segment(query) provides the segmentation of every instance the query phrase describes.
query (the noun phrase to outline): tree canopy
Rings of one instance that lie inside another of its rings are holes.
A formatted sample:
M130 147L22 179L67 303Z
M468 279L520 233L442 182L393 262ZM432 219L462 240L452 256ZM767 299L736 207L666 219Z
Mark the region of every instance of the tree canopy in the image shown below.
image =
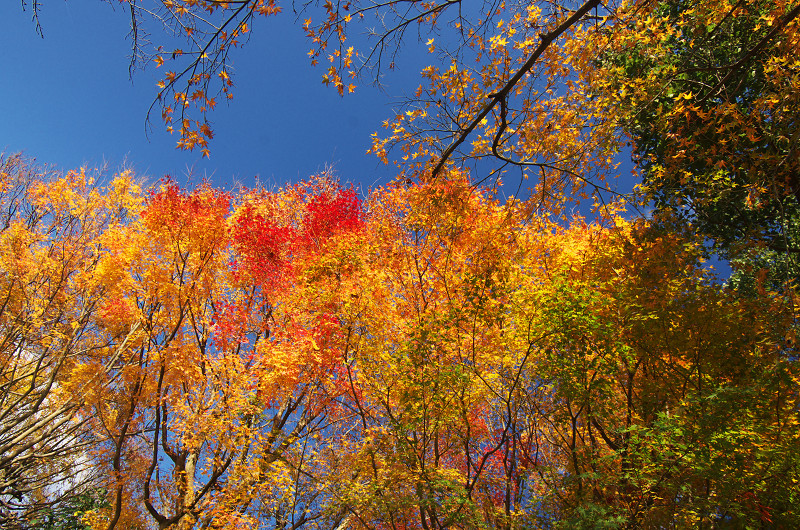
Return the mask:
M373 138L373 154L399 167L396 181L363 194L326 173L279 188L223 190L208 182L188 187L167 177L148 188L130 172L95 176L83 170L52 174L19 156L3 158L0 175L0 518L7 527L34 528L74 505L72 524L93 528L326 528L331 529L800 527L800 403L797 340L798 126L800 83L799 3L787 1L484 2L356 1L295 4L312 47L309 60L326 64L322 80L343 94L389 69L408 37L429 49L433 63L422 71L420 87ZM156 99L167 127L177 127L180 147L208 149L212 132L205 116L234 89L228 54L243 43L257 17L276 15L282 7L273 1L121 0L131 12L135 66L151 60L166 70ZM625 194L615 184L628 149L638 186ZM175 49L140 37L154 21L170 31L164 42L186 42ZM711 255L730 261L731 277L717 277L707 261ZM503 195L499 181L520 182L515 196ZM588 197L595 208L580 216L573 207Z
M170 179L142 192L127 173L79 194L63 192L89 179L74 172L35 187L36 193L18 200L2 234L4 248L38 233L26 213L36 204L48 205L49 236L6 264L3 310L6 399L30 395L42 404L17 422L36 438L17 449L7 468L46 472L59 462L89 461L97 473L83 478L107 498L80 513L89 528L496 528L605 526L795 525L800 434L793 304L767 283L747 295L721 284L703 264L703 240L674 218L628 220L612 211L592 222L576 219L567 226L531 212L525 201L500 202L471 185L465 173L450 172L430 183L393 185L374 191L364 200L325 174L278 190L220 191L206 183L186 191ZM3 508L9 524L60 500L27 473L6 494L19 495L17 504ZM57 314L67 328L32 323L48 314L11 303L36 285L62 286L63 295L38 288L39 297L60 302ZM63 260L65 256L89 256L89 266ZM97 226L80 219L88 213L104 222Z

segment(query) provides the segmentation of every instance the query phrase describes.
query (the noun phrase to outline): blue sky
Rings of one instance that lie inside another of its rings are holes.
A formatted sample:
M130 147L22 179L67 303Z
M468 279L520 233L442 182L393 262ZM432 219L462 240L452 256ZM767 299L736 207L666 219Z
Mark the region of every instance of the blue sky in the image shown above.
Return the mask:
M386 93L371 86L360 86L355 94L342 98L321 83L322 69L312 67L306 54L310 46L292 12L257 20L249 43L234 55L236 94L230 105L220 104L211 116L216 137L211 142L211 159L203 159L199 153L175 150L176 137L165 132L157 111L147 135L145 129L145 115L155 95L159 71L152 64L129 79L129 16L124 9L95 0L44 0L41 15L44 38L37 36L29 8L24 13L18 0L0 4L0 68L0 150L10 153L22 151L41 162L65 169L106 165L111 171L126 164L151 182L168 173L186 184L190 172L194 181L208 176L216 185L229 187L235 183L253 186L257 175L265 185L295 181L333 165L342 180L360 184L363 189L388 181L396 172L365 153L370 144L370 136L392 112L392 96L400 96L415 89L420 66L398 63L398 75L385 79Z

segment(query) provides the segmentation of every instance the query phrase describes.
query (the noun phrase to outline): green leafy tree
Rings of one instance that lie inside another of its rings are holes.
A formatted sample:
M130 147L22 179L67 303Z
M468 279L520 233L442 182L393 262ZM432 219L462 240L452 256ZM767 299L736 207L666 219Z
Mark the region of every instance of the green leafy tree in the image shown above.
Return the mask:
M83 518L86 513L94 510L107 507L106 491L99 489L78 494L71 498L41 511L33 522L28 526L28 530L90 530L89 526L83 522Z
M543 326L552 330L540 346L546 353L536 372L553 386L553 446L562 456L563 475L552 493L558 500L557 518L561 527L598 527L599 522L630 527L750 527L768 524L792 528L800 522L795 506L800 450L800 429L795 412L798 405L796 351L784 334L791 326L793 310L784 298L767 295L745 297L716 283L702 265L702 240L667 220L656 223L617 223L617 229L567 232L561 249L547 259L547 283L537 300Z
M684 0L658 2L646 24L634 25L598 61L608 76L604 90L617 92L624 130L631 136L646 198L653 201L657 209L672 211L713 241L714 250L739 264L738 285L753 284L759 270L768 270L768 284L798 279L798 199L800 195L800 157L798 153L800 102L796 59L800 38L797 18L800 8L795 2L741 1L729 4Z

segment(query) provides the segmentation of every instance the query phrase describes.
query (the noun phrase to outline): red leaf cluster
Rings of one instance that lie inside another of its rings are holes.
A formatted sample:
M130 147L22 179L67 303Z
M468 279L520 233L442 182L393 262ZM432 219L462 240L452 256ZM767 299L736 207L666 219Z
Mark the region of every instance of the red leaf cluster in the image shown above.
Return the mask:
M157 229L163 226L173 230L190 230L203 231L222 224L229 211L230 205L230 197L228 193L212 189L206 182L188 193L180 188L169 176L162 178L162 183L158 190L154 189L150 191L145 210L141 214L150 229Z
M248 329L248 314L247 307L240 304L233 304L226 302L221 302L218 307L214 317L214 331L213 335L216 346L219 351L225 351L231 349L235 349L238 345L248 343L246 336Z
M233 236L233 245L241 259L240 267L244 268L259 285L271 285L275 283L288 265L287 258L288 250L295 238L295 232L291 227L281 226L257 212L252 205L248 204L243 207L242 213L237 220Z
M354 190L350 189L340 189L334 194L327 192L314 196L306 205L302 236L305 242L318 244L337 233L347 232L358 228L363 224L361 202Z

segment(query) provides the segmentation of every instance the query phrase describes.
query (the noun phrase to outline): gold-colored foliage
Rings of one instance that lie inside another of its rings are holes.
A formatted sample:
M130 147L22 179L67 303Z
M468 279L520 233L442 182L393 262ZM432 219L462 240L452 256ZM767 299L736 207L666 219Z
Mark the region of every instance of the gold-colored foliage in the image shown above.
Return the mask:
M791 297L768 286L747 295L721 285L703 261L702 240L669 215L628 221L612 207L594 223L574 216L567 224L532 214L529 202L501 201L469 183L468 174L451 171L423 184L399 183L374 191L364 200L326 174L279 190L220 191L205 183L187 191L168 179L143 192L127 172L98 187L83 171L43 180L15 156L4 163L3 305L4 404L25 397L28 408L4 409L22 432L4 442L7 450L45 479L54 467L87 463L100 473L85 477L107 494L105 502L82 515L91 528L248 528L269 525L317 528L486 528L575 527L599 521L645 527L764 522L792 523L800 434L795 413L798 403ZM39 433L40 441L20 445L29 433ZM71 449L44 460L54 446Z

